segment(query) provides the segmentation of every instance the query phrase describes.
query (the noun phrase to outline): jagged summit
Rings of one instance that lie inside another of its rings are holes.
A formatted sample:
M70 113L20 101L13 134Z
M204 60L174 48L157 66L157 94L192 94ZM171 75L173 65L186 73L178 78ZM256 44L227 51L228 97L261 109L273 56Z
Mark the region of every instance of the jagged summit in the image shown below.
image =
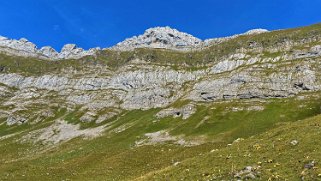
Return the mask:
M110 49L122 51L128 51L132 50L136 48L160 48L178 50L188 50L201 48L210 45L220 43L227 40L243 35L250 35L263 33L270 32L265 29L253 29L246 32L242 34L238 34L231 36L227 37L217 38L202 40L191 35L187 33L181 32L176 29L171 28L167 26L165 27L157 27L148 29L141 35L132 37L125 40L119 43Z
M12 40L6 37L0 36L0 46L3 47L10 48L21 51L24 51L25 53L30 52L36 52L37 48L36 45L28 41L27 39L23 38L22 38L18 40Z
M0 36L0 52L7 54L12 55L27 57L35 57L39 58L52 60L67 59L76 59L89 55L94 55L99 48L94 48L87 51L81 48L79 48L74 44L65 44L60 53L58 52L53 48L49 46L41 47L43 48L38 49L36 45L25 38L22 38L18 40L10 39L6 37Z
M156 48L177 49L184 50L194 48L198 46L203 42L199 39L191 35L166 26L167 27L158 27L147 29L143 35L135 36L117 44L116 46L112 47L112 49L119 50L132 50L136 48L146 48L144 47L152 48Z
M129 51L133 50L137 48L157 48L188 51L188 50L197 49L212 45L217 44L230 39L235 38L242 35L247 35L258 34L268 32L268 30L264 29L256 29L250 30L242 34L235 35L228 37L210 39L204 40L204 41L191 35L166 26L167 27L156 27L148 29L141 35L132 37L125 40L110 48L110 49L118 51ZM27 57L35 57L39 58L52 60L71 59L77 59L81 58L85 56L94 55L101 49L99 48L93 48L87 51L83 49L78 47L74 44L65 44L59 53L53 48L49 46L45 46L39 49L38 49L36 45L24 38L18 40L10 39L6 37L0 36L0 52L6 54Z

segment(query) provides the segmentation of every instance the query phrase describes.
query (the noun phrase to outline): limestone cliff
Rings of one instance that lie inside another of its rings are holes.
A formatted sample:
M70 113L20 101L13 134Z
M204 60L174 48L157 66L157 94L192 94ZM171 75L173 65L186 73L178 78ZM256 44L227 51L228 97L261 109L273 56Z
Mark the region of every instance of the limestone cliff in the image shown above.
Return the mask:
M311 91L315 92L321 90L320 65L321 47L319 34L304 36L298 40L292 38L284 39L283 35L276 39L275 45L265 45L266 37L276 36L279 32L268 32L264 30L253 30L244 34L220 40L221 44L216 43L204 50L177 53L165 50L157 50L157 48L186 50L204 45L204 41L198 39L188 34L179 32L168 27L163 28L153 28L146 31L144 35L132 38L118 44L110 50L94 50L86 51L73 45L65 45L60 53L49 47L44 47L38 50L35 45L24 39L18 40L12 40L2 37L0 41L0 50L11 56L21 56L57 59L77 59L88 55L88 60L82 59L89 64L72 64L55 71L49 69L39 74L28 72L28 66L22 67L26 71L21 71L21 65L17 64L8 66L5 62L1 63L2 69L0 74L1 104L5 106L11 106L15 108L1 110L3 116L7 118L7 125L27 123L32 117L48 110L48 105L57 105L72 110L79 106L88 113L81 119L87 121L95 121L113 116L123 110L165 108L177 101L186 101L195 104L224 100L256 98L260 99L289 97L304 92ZM201 59L206 57L209 61L200 65L196 65L179 62L197 55ZM107 58L117 62L124 61L125 63L117 67L113 67L104 61L96 64L90 63ZM110 54L104 56L105 51L120 55L123 50L130 51L128 58L118 57L113 58ZM238 47L223 54L212 54L219 49L226 49L239 43ZM142 53L138 53L134 50L141 47L156 49ZM159 61L160 57L151 53L155 50L167 59L166 63ZM37 107L32 116L23 112L31 107ZM98 112L106 109L110 110L108 114L99 116ZM171 62L171 59L178 57L178 62ZM284 37L289 33L284 32ZM149 62L150 58L155 60ZM213 58L208 58L210 54ZM64 60L67 64L69 60Z

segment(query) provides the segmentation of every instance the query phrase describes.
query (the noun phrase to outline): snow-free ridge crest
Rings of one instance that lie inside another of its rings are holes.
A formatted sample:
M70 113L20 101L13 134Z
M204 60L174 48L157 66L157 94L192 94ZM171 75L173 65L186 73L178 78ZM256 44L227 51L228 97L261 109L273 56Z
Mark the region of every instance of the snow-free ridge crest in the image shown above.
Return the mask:
M268 32L268 30L262 29L254 29L247 32L243 34L235 35L228 37L203 40L197 38L190 34L178 31L179 30L167 27L157 27L148 29L141 35L132 37L125 40L110 48L105 48L117 51L130 51L139 48L167 49L174 50L183 51L187 51L202 48L214 44L220 43L227 40L243 35L247 35L258 34ZM0 36L0 52L10 55L28 57L34 57L38 58L51 60L72 59L77 59L81 58L85 56L95 55L100 49L99 47L86 50L77 47L75 44L67 44L63 46L61 52L58 52L50 46L46 46L38 49L36 45L24 38L22 38L19 40L10 39L6 37Z

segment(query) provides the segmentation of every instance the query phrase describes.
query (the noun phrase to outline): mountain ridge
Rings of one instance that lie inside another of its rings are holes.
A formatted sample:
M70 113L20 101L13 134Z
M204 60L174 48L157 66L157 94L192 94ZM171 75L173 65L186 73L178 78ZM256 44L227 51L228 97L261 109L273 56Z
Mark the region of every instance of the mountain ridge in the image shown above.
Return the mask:
M0 53L0 154L0 180L174 180L279 180L317 180L321 175L319 148L321 144L320 138L321 90L321 23L311 26L266 33L264 30L251 31L245 36L240 35L214 40L203 48L194 51L157 48L158 44L169 38L169 42L184 37L191 38L190 36L169 30L173 35L152 33L153 29L144 34L147 42L158 36L156 48L138 48L128 51L121 51L110 49L98 50L97 54L74 59L65 59L61 61L50 61L37 57L25 57ZM68 45L63 52L79 52L75 45ZM34 45L23 39L19 43L26 44L29 50L34 50ZM194 46L195 41L183 41L189 46Z
M125 39L125 40L111 47L103 48L104 49L110 49L118 51L131 51L137 48L156 48L176 50L184 50L186 51L195 49L199 49L203 47L208 46L213 43L221 42L225 40L234 38L243 35L249 35L254 34L265 33L269 30L261 29L253 29L241 34L234 35L229 37L218 38L202 40L195 37L191 35L166 26L167 27L156 27L145 30L144 34ZM25 38L22 38L18 40L10 39L6 37L0 36L0 52L6 53L12 55L22 56L27 57L34 57L46 59L50 60L73 59L78 59L87 56L91 56L96 54L102 48L97 47L86 50L78 48L76 44L66 44L62 47L61 52L57 52L55 49L50 46L45 46L38 49L36 45Z

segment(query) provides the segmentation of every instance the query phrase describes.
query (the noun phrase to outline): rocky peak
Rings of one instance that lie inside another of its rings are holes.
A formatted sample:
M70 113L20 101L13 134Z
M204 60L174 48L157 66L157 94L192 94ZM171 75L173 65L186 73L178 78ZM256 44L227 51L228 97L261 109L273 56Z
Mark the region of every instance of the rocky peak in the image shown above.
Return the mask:
M59 55L60 59L77 59L86 56L90 55L94 55L99 49L99 48L90 49L89 51L86 51L83 49L76 46L78 45L74 44L67 44L65 45L64 45Z
M148 29L141 35L126 39L125 41L119 43L115 46L110 49L121 51L129 51L138 48L160 48L176 50L187 50L196 49L223 42L237 37L243 35L247 35L258 34L268 32L268 30L264 29L253 29L246 32L242 34L239 34L227 37L220 38L208 39L203 41L189 34L171 28L167 26L168 27L157 27Z
M65 45L64 45L61 51L62 52L70 52L76 49L77 49L77 45L75 44L67 44Z
M19 41L23 43L26 43L30 41L25 38L21 38Z
M189 34L182 32L180 32L167 26L168 27L158 27L147 29L144 34L127 39L124 41L117 44L116 46L112 47L113 49L120 50L132 50L136 48L146 48L144 47L152 48L156 48L175 49L184 50L193 48L200 45L202 41L202 40L199 39Z
M59 53L54 49L53 48L49 46L44 46L46 47L42 47L39 51L44 55L48 57L54 57L55 59L58 58Z
M30 42L27 39L23 38L19 39L21 40L11 40L5 37L1 37L0 40L0 47L3 47L17 50L22 51L33 53L36 53L37 49L36 45Z
M113 47L110 48L117 51L129 51L133 50L137 48L156 48L187 51L188 50L197 49L220 43L239 36L243 35L247 35L258 34L268 32L268 30L262 29L254 29L246 32L246 33L220 38L208 39L203 41L187 33L181 32L176 29L171 28L167 26L165 27L157 27L148 29L141 35L126 39L125 41L119 43ZM52 60L69 59L77 59L81 58L85 56L94 55L101 49L99 48L93 48L87 51L83 49L78 47L74 44L67 44L63 46L60 53L56 51L56 50L49 46L42 47L41 49L37 49L36 45L24 38L17 40L9 39L0 35L0 53L19 56L40 58Z
M258 34L269 32L268 30L259 28L260 29L253 29L248 31L243 34L243 35L247 35Z
M97 54L95 53L100 49L98 48L91 49L88 51L83 50L85 49L79 48L74 44L68 44L64 45L60 53L59 54L56 50L49 46L42 47L41 49L37 49L37 46L25 38L22 38L18 40L11 39L1 36L0 37L0 52L3 53L10 55L20 56L27 57L33 57L47 59L51 60L68 59L77 59L85 56Z
M4 37L0 35L0 41L3 41L9 39L6 37Z

